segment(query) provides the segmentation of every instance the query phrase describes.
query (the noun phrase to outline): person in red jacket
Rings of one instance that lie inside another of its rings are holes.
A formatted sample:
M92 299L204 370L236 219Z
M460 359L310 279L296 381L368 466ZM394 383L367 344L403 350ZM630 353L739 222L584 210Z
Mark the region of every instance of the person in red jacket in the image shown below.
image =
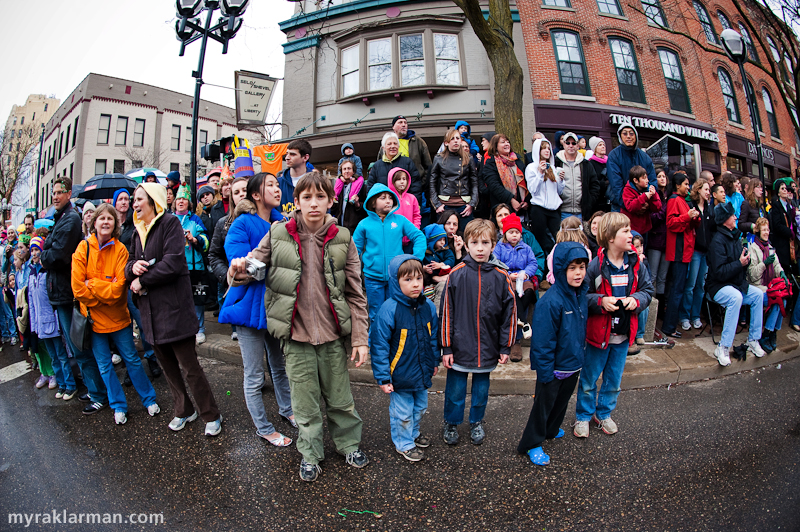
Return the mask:
M679 312L689 266L694 252L695 240L695 229L701 222L699 211L688 203L687 198L690 187L688 177L684 172L676 172L672 177L672 192L667 203L667 216L666 220L667 234L666 260L671 263L672 281L669 285L670 289L665 316L662 325L662 332L668 336L680 339L681 333L676 330L679 316Z
M662 206L661 199L655 187L649 184L647 172L644 167L636 165L629 171L629 181L622 191L623 205L621 210L630 220L631 230L643 235L646 244L647 234L652 229L651 213L658 212Z

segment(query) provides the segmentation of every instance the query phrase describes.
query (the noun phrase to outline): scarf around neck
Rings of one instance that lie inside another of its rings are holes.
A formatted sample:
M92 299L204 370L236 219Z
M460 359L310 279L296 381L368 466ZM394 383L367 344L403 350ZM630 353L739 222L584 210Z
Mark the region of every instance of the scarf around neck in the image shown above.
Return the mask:
M508 157L497 154L495 156L495 160L499 175L504 186L504 188L516 196L517 191L517 187L520 181L521 172L516 165L517 155L513 152L511 152Z
M602 164L607 164L608 156L600 157L595 154L590 157L589 160L592 160L598 162Z
M774 262L770 264L765 264L765 269L762 275L762 285L767 287L775 277ZM760 237L756 237L754 240L758 246L762 253L763 258L766 259L771 254L769 242L763 241Z

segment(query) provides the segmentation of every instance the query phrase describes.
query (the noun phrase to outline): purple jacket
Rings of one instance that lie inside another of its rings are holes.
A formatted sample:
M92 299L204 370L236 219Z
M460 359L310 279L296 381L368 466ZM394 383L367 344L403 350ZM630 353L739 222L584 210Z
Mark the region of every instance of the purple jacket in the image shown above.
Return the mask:
M650 217L652 224L652 228L648 234L648 249L654 249L662 252L666 251L666 214L667 202L665 198L661 197L662 206L659 211L651 212ZM660 190L658 195L661 196Z
M494 257L502 262L508 267L509 273L517 273L523 270L530 279L536 275L538 266L536 257L530 246L521 241L514 247L505 242L501 242L496 245L494 252Z

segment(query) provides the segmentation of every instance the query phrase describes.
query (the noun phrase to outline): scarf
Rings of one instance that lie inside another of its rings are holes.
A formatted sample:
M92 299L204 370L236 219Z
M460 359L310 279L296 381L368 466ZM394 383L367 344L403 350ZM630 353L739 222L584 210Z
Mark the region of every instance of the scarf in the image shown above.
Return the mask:
M517 156L512 151L507 158L497 153L494 158L502 184L506 190L513 193L516 197L517 191L517 187L520 182L521 172L516 165Z
M227 214L229 211L229 200L228 198L224 198L222 199L224 210L224 212Z
M188 208L186 211L177 211L176 209L175 214L178 216L183 216L189 214Z
M350 189L350 193L349 198L344 198L343 201L353 200L358 200L358 195L364 183L364 177L360 177L351 183ZM336 179L334 185L335 197L339 198L339 195L345 187L345 183L340 179Z
M774 262L773 263L766 265L762 277L761 284L766 287L768 286L775 277ZM762 253L763 259L766 259L770 254L770 247L769 242L763 241L760 237L756 237L754 240L758 246Z
M607 156L601 157L603 158L596 156L598 155L591 155L593 156L588 159L598 162L602 164L607 164L608 157Z
M390 159L384 151L382 158L383 161L388 163L392 162L402 155L401 154L399 150L397 154L395 157L391 158Z

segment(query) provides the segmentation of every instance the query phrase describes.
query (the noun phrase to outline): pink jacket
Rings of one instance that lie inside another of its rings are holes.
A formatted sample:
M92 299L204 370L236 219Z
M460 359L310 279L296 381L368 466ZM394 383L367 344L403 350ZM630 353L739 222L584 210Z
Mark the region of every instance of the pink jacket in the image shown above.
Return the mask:
M419 229L421 225L421 216L419 204L417 199L414 195L407 192L408 188L402 194L398 192L394 186L392 179L394 174L399 171L406 171L401 168L393 168L388 175L387 181L389 189L398 196L400 204L398 210L394 212L403 216L413 223L413 225Z

